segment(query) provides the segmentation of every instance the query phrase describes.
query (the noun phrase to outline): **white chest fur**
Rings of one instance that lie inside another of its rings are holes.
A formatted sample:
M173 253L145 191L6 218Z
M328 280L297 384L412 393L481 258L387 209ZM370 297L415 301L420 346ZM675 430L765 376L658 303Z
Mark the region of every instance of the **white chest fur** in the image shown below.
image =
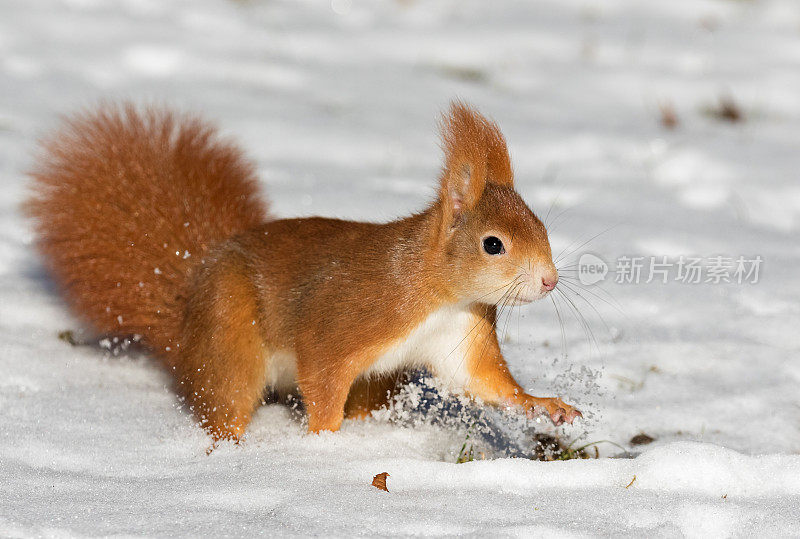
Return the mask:
M432 313L406 336L399 339L386 351L364 372L363 376L377 376L391 373L406 367L425 367L430 369L449 386L455 388L463 388L470 379L466 357L467 352L474 343L474 332L478 319L464 307L454 305L441 308ZM289 390L296 386L297 371L295 354L287 349L267 356L266 384L272 388Z
M387 374L405 367L429 367L435 374L461 388L469 379L465 355L472 339L466 335L475 327L476 320L475 315L462 306L453 305L441 308L431 314L409 334L395 342L393 346L377 359L365 373L365 376Z

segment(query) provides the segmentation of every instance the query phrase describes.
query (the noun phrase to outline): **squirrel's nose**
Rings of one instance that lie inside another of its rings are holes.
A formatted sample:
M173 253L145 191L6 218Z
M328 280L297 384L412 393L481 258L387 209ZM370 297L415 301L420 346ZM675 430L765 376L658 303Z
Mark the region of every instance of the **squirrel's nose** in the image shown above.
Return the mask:
M542 278L542 285L544 289L548 291L552 291L555 287L558 281L558 274L549 275Z

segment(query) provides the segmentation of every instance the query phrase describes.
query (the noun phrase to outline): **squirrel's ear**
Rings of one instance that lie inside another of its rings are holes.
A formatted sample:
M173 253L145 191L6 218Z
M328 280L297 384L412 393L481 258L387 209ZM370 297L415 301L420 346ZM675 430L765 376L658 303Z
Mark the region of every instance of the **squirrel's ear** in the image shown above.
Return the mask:
M462 102L454 101L440 123L441 138L445 161L441 179L440 200L451 223L457 222L460 213L473 207L479 201L487 182L499 185L513 185L513 176L505 140L497 125Z
M443 115L440 124L441 142L444 153L444 167L441 178L440 201L445 213L445 219L449 221L451 226L455 224L463 211L471 209L479 200L484 190L487 177L487 160L486 149L483 139L481 116L462 103L452 102L447 114Z
M474 166L468 162L462 162L447 168L443 176L440 191L440 201L447 220L451 227L455 225L464 211L473 208L479 200L485 187L485 180L480 171L476 171Z

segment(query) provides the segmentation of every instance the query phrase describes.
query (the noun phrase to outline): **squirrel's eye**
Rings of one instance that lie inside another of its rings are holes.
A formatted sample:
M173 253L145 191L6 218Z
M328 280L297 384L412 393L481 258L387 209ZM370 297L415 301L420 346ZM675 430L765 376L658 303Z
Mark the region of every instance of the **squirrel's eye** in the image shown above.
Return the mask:
M492 255L496 255L504 253L505 251L502 241L498 238L494 236L489 236L483 239L483 247L486 253Z

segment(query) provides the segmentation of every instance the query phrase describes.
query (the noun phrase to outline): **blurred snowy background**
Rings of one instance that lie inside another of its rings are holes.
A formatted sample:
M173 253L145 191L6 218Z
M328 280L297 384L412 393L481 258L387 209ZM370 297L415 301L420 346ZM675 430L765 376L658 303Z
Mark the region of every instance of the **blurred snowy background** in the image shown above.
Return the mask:
M364 1L186 0L3 0L0 4L0 476L0 536L337 534L682 535L800 534L800 190L800 3L790 0ZM346 422L341 433L306 437L299 417L280 405L266 406L257 414L246 442L204 455L209 442L178 405L164 374L148 357L67 344L58 333L79 328L45 277L33 250L30 228L19 212L36 143L63 115L104 100L124 99L167 104L212 118L254 158L276 214L387 220L421 208L431 199L440 162L434 120L453 97L464 98L498 121L509 140L519 190L537 213L548 216L554 252L566 251L564 276L574 276L580 254L591 253L609 264L609 275L585 291L564 289L587 322L574 316L566 299L558 300L564 331L550 301L525 307L511 315L502 344L516 378L536 395L557 394L580 405L587 420L557 430L543 422L524 424L499 412L482 419L524 451L535 429L579 446L597 441L600 457L642 455L637 458L548 463L516 459L454 464L466 439L477 455L504 456L504 449L469 432L471 410L443 424L409 405L364 422ZM762 259L758 283L684 283L672 265L667 283L647 282L650 257L675 263L681 256L702 258L706 272L714 257ZM616 283L619 257L643 257L640 283ZM370 486L373 474L389 471L389 495ZM648 446L629 444L642 432L655 440Z

